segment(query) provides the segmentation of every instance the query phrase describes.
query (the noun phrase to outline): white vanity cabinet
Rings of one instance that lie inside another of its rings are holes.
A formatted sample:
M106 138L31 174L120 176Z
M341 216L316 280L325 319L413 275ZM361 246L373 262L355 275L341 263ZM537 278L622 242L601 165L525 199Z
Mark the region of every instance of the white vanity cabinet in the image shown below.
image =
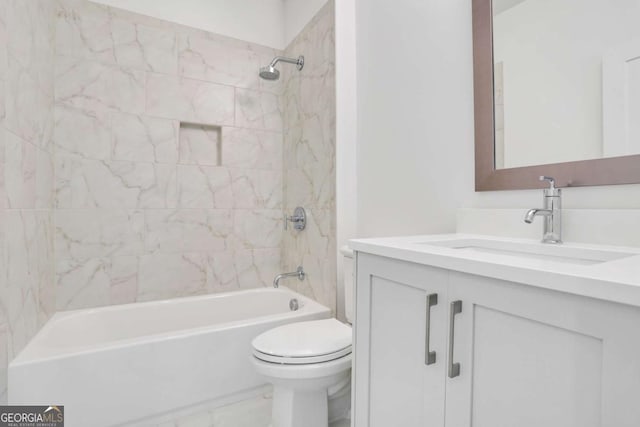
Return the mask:
M354 385L355 391L353 413L355 427L597 427L628 427L640 425L640 308L484 277L358 252L357 264ZM429 350L436 352L435 363L427 364L427 335ZM429 306L427 296L437 294L437 304ZM459 374L449 366L459 362Z
M365 319L357 328L358 339L363 346L356 356L355 368L364 375L358 375L356 399L366 399L366 409L362 414L364 418L356 425L376 427L405 426L431 426L444 425L444 350L445 344L447 271L414 265L408 265L404 268L394 268L397 262L362 256L357 262L363 273L367 271L368 286L359 287L356 311L359 320L361 312ZM366 277L358 275L359 282ZM434 352L429 360L430 351Z

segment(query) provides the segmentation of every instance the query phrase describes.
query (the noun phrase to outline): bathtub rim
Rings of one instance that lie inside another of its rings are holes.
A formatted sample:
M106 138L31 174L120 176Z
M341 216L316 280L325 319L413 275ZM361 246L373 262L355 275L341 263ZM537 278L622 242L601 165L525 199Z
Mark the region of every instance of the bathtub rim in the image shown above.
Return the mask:
M151 301L129 303L56 312L17 355L8 364L8 374L12 368L26 367L33 364L86 355L101 351L110 351L119 350L132 345L144 345L164 339L173 340L188 338L216 331L231 330L247 326L254 326L264 322L266 318L276 322L288 318L323 313L327 314L327 318L332 316L331 310L327 307L312 299L283 286L276 288L259 288L183 297ZM305 309L261 316L235 321L158 333L129 338L88 346L79 346L73 347L68 350L48 355L41 353L45 350L37 346L38 338L47 333L57 321L95 312L116 311L124 307L157 305L161 305L203 299L217 299L232 295L258 293L275 290L288 292L293 297L303 300L306 305Z

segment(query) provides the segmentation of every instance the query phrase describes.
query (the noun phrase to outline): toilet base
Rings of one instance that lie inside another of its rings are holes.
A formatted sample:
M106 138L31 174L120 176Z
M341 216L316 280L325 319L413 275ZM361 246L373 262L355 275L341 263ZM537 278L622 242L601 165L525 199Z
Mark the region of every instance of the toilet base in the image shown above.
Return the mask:
M339 420L343 420L346 418L350 418L351 406L351 379L350 376L335 386L328 389L328 418L329 424Z
M328 427L328 405L327 390L323 389L314 391L308 390L295 390L275 387L273 394L272 423L272 427Z
M273 386L272 415L272 422L271 427L328 427L330 412L333 417L342 415L350 402L344 402L350 395L351 354L329 362L301 365L286 365L267 362L254 358L254 365L259 373L263 375ZM332 397L334 410L330 411L329 404L329 393Z

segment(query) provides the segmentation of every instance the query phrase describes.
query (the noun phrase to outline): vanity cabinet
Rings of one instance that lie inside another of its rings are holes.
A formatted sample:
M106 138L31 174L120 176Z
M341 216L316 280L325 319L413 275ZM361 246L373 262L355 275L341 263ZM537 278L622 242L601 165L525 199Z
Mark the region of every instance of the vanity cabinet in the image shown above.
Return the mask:
M421 425L442 425L444 418L444 384L442 380L444 372L444 353L434 349L443 349L446 342L445 335L446 272L442 270L409 267L392 275L376 274L371 277L368 296L370 329L376 333L369 336L368 355L367 361L369 365L368 385L370 406L368 426L379 427Z
M439 427L628 427L640 425L640 309L632 307L535 287L421 265L359 252L357 256L357 269L353 416L355 427ZM435 352L435 363L429 363L428 351Z

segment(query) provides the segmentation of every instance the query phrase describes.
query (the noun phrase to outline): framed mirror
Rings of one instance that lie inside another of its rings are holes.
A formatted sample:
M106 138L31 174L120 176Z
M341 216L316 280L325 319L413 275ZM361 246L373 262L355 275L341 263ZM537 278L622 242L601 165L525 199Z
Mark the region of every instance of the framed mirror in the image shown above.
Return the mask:
M537 177L544 175L555 177L559 187L640 183L640 23L640 0L472 0L473 6L476 191L543 188Z

